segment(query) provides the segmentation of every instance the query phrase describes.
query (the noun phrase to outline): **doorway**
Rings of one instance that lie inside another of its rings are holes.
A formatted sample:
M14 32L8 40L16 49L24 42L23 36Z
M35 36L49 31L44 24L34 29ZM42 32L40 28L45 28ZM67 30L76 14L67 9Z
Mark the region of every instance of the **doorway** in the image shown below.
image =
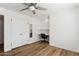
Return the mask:
M49 45L49 14L47 14L47 16L42 20L41 21L41 26L39 30L39 34L40 38L43 43L48 43Z
M0 53L3 52L4 52L4 16L2 15L0 15Z

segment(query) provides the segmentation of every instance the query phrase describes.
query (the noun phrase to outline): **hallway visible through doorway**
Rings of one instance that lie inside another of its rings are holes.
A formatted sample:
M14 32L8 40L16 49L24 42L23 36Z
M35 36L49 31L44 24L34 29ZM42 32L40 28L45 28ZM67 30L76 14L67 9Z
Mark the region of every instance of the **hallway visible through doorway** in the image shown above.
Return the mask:
M4 51L4 16L2 15L0 15L0 53Z

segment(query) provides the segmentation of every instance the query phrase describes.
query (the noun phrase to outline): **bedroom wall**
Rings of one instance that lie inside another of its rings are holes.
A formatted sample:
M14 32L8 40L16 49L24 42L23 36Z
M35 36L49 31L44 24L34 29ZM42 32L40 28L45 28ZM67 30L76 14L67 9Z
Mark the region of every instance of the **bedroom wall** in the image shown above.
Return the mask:
M5 52L11 50L13 48L14 48L27 44L29 44L34 42L39 41L38 36L38 29L40 25L39 26L39 21L38 20L33 18L29 16L20 14L13 11L8 10L4 8L0 7L0 14L3 15L4 15L4 50ZM33 37L31 40L29 37L29 24L32 23L33 25Z
M13 48L29 43L27 41L29 39L29 36L28 35L29 35L27 26L28 27L28 25L26 25L27 24L27 21L26 21L26 23L23 23L23 22L25 22L25 20L27 20L28 19L28 16L26 17L26 16L19 14L15 12L13 12L8 10L0 7L0 13L1 15L4 15L4 51L6 52L7 51L11 50ZM14 24L16 24L16 26L15 27L13 27ZM20 33L23 33L23 35L20 35ZM18 22L14 21L14 20L17 20ZM22 26L19 26L21 24ZM20 27L17 29L17 27ZM21 20L21 22L19 20ZM24 25L26 25L26 27ZM13 29L15 29L14 31ZM21 39L20 37L22 37ZM18 43L16 43L18 41ZM23 37L25 37L23 38ZM20 41L20 40L22 40ZM20 23L19 22L20 22ZM17 24L16 23L17 23ZM22 23L22 24L21 23Z
M64 4L66 5L63 4L59 5L61 4L57 5L56 10L55 8L56 11L52 13L54 14L51 14L50 19L50 45L53 46L59 47L65 49L73 51L79 52L79 46L78 48L79 44L79 32L78 27L79 29L79 23L78 18L79 20L78 14L79 16L78 12L79 14L79 9L74 7L76 5L69 4L71 5L66 4L68 5Z

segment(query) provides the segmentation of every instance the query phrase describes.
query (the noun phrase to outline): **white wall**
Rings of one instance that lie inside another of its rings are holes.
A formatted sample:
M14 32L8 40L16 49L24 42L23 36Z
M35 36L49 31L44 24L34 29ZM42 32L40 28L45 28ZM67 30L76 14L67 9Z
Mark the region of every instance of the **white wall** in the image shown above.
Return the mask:
M31 18L29 21L29 24L32 24L33 28L32 26L33 30L32 28L33 32L33 37L29 39L29 43L32 43L40 40L39 37L39 29L41 28L41 24L42 25L40 20Z
M78 31L79 25L78 26L79 21L78 20L79 18L77 18L77 15L79 15L79 14L77 14L75 13L78 13L79 10L75 8L72 4L66 6L66 4L64 7L64 4L59 5L61 4L57 5L56 10L52 15L51 13L50 20L50 44L51 46L55 46L66 49L74 51L79 52L79 46L78 48L79 44L79 29ZM68 7L69 6L71 7Z
M28 19L29 21L28 17L18 14L13 14L16 15L12 17L12 36L13 38L12 43L12 47L15 48L23 45L28 44L29 36L29 30Z
M4 15L4 51L6 52L7 51L11 50L11 48L14 48L29 43L27 41L29 39L29 36L28 35L29 35L27 26L28 27L27 22L26 23L24 23L26 19L27 21L28 17L25 16L8 10L3 8L0 8L0 13L1 15ZM18 34L23 33L23 35L22 36ZM13 27L14 24L16 24L16 26L15 27ZM24 37L24 38L20 38L20 37ZM14 21L15 19L16 21ZM20 22L20 20L22 21ZM18 29L16 29L18 27ZM15 29L14 31L13 29ZM15 31L17 32L15 33ZM22 40L21 42L20 40ZM18 43L16 43L17 41ZM18 22L15 22L18 21ZM23 23L21 24L21 23ZM22 24L24 24L22 25ZM12 21L11 20L12 20ZM20 23L19 22L20 22ZM21 24L21 25L20 24ZM25 25L25 26L24 26ZM23 28L23 29L22 29ZM11 46L12 45L12 46Z
M40 40L38 37L39 30L38 32L38 30L41 26L40 27L41 23L40 25L41 22L38 20L29 16L20 14L6 9L0 7L0 14L3 15L4 15L4 50L5 52L11 50L13 48L15 48L23 45L32 43ZM29 32L30 34L29 29L29 24L33 24L33 38L29 38Z

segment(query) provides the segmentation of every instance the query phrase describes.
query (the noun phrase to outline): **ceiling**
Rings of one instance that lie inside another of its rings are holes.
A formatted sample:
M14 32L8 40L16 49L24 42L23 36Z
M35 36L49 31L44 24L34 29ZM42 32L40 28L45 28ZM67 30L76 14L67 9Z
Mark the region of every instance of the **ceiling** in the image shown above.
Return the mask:
M25 15L27 15L33 17L37 19L42 19L40 20L47 18L48 14L47 9L46 11L44 10L45 11L41 10L36 10L36 14L34 16L33 14L30 10L20 11L21 9L26 8L26 5L25 5L21 3L0 3L0 6L7 9L21 13ZM42 5L40 4L42 3L38 4L38 5Z
M36 10L36 15L33 15L31 11L30 13L30 10L28 10L20 12L19 10L20 10L26 7L27 6L21 3L0 3L0 6L10 10L15 11L21 13L25 15L28 15L37 19L41 19L42 20L46 18L47 18L48 14L54 14L52 13L60 10L62 11L64 9L65 10L67 8L75 8L73 7L79 8L79 4L77 3L73 4L75 3L39 3L37 4L41 7L43 7L47 9L46 11L44 10L45 11L41 10Z

